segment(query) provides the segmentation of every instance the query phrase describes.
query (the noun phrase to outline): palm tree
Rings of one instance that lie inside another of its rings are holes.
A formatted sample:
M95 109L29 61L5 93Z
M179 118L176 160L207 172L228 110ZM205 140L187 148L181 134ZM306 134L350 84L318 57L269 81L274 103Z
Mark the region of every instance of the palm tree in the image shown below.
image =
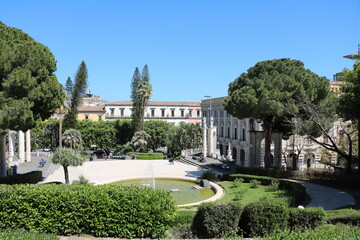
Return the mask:
M139 132L135 132L133 137L131 141L132 144L136 150L136 151L141 152L145 151L148 141L148 140L150 137L151 136L144 131L137 131Z
M152 89L151 84L147 81L141 81L138 86L138 87L136 91L136 96L137 94L139 101L140 99L141 107L141 115L142 127L142 131L144 131L144 119L145 107L146 103L149 99L152 93Z
M69 129L65 131L63 135L63 142L65 146L71 148L75 148L79 149L81 147L82 143L81 133L78 131L74 129Z
M69 185L69 179L68 166L78 166L82 165L85 160L85 159L77 150L69 148L57 148L54 152L51 158L51 161L55 164L59 164L63 166L65 178L65 183Z

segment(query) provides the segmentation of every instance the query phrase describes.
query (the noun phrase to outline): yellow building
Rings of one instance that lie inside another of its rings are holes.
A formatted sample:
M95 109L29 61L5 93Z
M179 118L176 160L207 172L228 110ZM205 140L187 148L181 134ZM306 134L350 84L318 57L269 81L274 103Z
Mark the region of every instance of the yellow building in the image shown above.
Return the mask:
M100 121L105 120L105 107L103 106L79 106L78 109L78 114L77 119L80 120L88 119L94 121Z

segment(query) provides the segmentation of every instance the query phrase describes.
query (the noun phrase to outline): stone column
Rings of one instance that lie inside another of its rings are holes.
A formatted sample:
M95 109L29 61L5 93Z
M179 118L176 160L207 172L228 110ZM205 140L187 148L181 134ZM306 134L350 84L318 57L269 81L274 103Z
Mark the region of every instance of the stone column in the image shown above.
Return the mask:
M25 154L24 137L24 132L20 131L18 131L18 153L19 163L23 163L25 159Z
M8 159L9 165L13 164L14 160L15 151L14 150L15 137L13 133L15 133L11 130L9 130L8 133Z
M207 132L206 117L204 117L203 120L203 152L204 156L207 156Z
M26 135L26 159L25 157L26 162L31 162L31 135L30 130L27 130Z

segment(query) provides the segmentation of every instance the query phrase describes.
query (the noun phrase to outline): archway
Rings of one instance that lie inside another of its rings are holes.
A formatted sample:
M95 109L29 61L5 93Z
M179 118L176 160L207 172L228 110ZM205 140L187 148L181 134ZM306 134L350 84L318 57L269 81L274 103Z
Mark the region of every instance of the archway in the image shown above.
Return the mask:
M233 147L232 150L232 157L233 161L235 161L236 163L237 159L237 151L236 147Z
M315 154L311 153L307 153L305 156L306 166L308 168L312 168L314 164L315 160Z
M240 162L241 166L245 166L245 152L242 148L240 151Z

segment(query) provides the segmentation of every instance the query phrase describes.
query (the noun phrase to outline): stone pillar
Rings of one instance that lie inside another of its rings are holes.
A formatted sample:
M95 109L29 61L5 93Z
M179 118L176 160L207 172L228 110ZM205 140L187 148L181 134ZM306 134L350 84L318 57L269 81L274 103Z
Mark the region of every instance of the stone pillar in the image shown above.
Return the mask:
M206 117L204 117L203 120L203 153L205 157L207 154L207 132Z
M15 153L14 149L15 141L15 135L12 133L15 133L11 130L9 130L8 133L8 159L9 165L13 165L14 163L14 158L15 154L13 153ZM5 152L5 149L4 150Z
M27 162L31 162L31 137L30 130L27 130L26 135L26 156L25 161Z
M25 159L25 154L24 137L24 132L20 131L18 131L18 155L19 163L23 163Z

